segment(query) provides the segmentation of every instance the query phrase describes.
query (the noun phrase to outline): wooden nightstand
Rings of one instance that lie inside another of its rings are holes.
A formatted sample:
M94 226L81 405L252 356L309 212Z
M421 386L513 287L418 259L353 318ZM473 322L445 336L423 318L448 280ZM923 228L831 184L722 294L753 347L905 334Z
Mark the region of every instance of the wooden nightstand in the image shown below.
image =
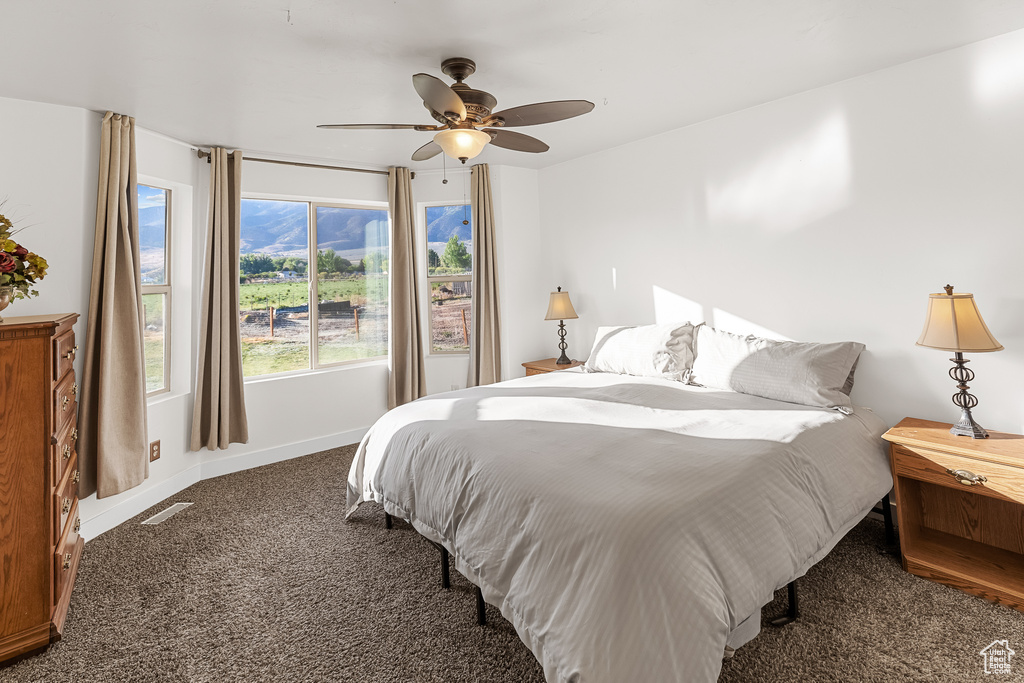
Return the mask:
M891 443L890 449L904 567L908 572L979 596L1024 611L1024 436L990 431L989 439L975 439L949 434L950 424L907 418L882 436Z
M550 372L580 366L585 362L573 360L571 364L567 365L556 365L556 358L550 358L541 360L522 363L522 365L526 370L526 376L549 373Z

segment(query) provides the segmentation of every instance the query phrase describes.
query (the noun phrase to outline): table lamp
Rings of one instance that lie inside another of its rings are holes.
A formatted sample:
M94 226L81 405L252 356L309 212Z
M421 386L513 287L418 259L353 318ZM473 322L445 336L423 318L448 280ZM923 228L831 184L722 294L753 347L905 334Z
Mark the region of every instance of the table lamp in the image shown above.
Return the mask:
M953 293L953 286L945 285L945 293L930 294L924 329L916 344L924 347L955 352L955 357L950 360L955 364L948 373L957 384L958 392L952 396L952 402L962 410L961 417L949 432L955 435L968 436L977 439L989 437L987 431L974 421L971 411L978 403L978 399L968 392L968 382L974 381L975 375L966 365L963 353L987 352L998 351L1003 349L990 332L980 314L971 293Z
M559 347L561 353L555 364L562 365L568 365L572 363L566 354L567 345L565 341L565 333L564 319L577 319L578 317L571 303L568 292L563 292L559 285L556 292L550 293L549 305L545 320L559 320L559 328L558 333L560 338Z

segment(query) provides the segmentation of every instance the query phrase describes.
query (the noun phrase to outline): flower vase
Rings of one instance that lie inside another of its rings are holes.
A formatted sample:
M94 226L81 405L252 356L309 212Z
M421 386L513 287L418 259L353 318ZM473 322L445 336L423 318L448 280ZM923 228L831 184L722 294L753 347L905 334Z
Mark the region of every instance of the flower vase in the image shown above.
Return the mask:
M3 311L13 301L14 291L13 286L0 286L0 311ZM4 321L0 316L0 324Z

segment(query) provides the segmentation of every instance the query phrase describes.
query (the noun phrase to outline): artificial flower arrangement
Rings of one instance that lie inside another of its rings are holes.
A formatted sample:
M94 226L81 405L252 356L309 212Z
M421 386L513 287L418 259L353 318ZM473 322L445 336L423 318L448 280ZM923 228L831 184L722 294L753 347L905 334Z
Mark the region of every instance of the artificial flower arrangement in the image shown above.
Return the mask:
M14 233L12 221L0 213L0 288L9 287L13 289L11 299L23 299L39 295L33 288L35 283L45 277L48 265L44 258L29 251L11 238Z

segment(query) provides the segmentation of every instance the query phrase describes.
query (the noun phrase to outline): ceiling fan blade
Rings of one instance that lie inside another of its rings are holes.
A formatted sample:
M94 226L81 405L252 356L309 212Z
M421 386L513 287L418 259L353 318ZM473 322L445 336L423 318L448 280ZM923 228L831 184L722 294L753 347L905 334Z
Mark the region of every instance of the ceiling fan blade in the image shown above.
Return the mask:
M413 86L426 105L434 111L439 112L447 118L454 116L459 121L465 120L467 113L463 102L456 92L438 78L423 73L413 75Z
M413 124L324 124L316 126L319 128L328 129L372 130L380 130L403 129L427 131L436 129L436 126Z
M442 152L442 148L436 142L431 141L421 147L414 152L412 156L412 161L423 161L431 158Z
M547 123L567 119L588 113L594 109L594 104L585 100L564 100L524 105L493 113L488 119L502 118L505 122L504 127L526 126Z
M491 143L495 146L518 151L536 153L546 152L550 149L547 144L536 138L512 131L492 129L487 129L484 131L491 136Z

